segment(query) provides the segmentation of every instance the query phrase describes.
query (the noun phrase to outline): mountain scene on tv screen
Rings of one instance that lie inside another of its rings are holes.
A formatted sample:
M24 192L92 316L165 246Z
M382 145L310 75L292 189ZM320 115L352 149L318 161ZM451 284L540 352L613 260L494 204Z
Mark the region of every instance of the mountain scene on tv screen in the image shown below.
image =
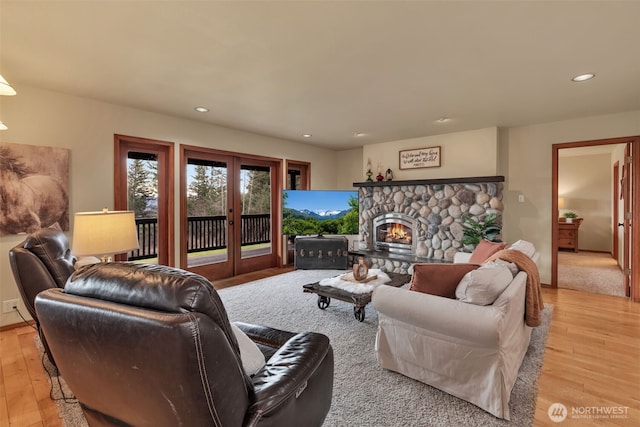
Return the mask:
M328 192L324 193L316 193L304 195L301 200L296 199L302 193L295 193L283 192L283 235L324 235L347 234L358 234L358 199L352 195ZM288 200L290 196L293 200Z

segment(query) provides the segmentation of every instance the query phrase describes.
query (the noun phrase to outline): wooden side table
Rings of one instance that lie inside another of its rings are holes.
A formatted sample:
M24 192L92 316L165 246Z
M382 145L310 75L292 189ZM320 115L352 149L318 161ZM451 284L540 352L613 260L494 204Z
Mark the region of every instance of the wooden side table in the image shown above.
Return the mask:
M583 218L574 218L571 223L566 222L565 218L560 218L559 221L558 246L559 249L568 249L578 253L579 247L579 228Z

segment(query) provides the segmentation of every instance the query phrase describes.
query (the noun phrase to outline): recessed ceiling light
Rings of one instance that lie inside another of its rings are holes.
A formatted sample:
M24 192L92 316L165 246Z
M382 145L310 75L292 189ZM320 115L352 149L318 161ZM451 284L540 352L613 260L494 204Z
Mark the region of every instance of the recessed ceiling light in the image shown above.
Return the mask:
M437 118L436 122L441 123L443 123L451 121L451 118L446 117L442 117L438 119Z
M197 107L195 107L194 110L198 112L203 113L209 112L209 109L205 107L199 106Z
M357 137L362 137L366 135L366 133L362 132L357 132L352 136Z
M589 73L584 74L578 75L572 78L571 80L575 82L580 82L589 80L595 77L595 74Z
M312 137L312 134L308 133L306 133L304 134L301 135L305 138L309 138Z

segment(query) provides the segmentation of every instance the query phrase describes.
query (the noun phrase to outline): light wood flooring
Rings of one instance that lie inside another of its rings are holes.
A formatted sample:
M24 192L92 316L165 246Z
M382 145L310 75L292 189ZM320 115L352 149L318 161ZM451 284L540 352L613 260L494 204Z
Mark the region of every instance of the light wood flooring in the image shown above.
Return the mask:
M630 302L626 299L564 289L555 290L544 287L543 294L545 302L555 305L540 379L534 426L614 426L640 425L640 304ZM49 384L34 345L35 330L28 325L2 330L0 334L0 426L22 427L31 426L62 426L55 403L49 399ZM216 282L216 288L222 288L288 271L288 268L267 270ZM570 410L580 411L583 418L570 417L561 423L551 422L547 411L553 403L561 403ZM621 419L586 418L586 412L610 411L615 407L617 412L626 411Z

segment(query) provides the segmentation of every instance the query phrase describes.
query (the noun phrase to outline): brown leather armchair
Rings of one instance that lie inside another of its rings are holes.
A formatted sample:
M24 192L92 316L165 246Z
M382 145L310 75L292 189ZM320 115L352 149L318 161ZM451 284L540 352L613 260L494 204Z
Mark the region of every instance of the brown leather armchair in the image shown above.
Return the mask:
M43 228L27 236L25 240L13 248L9 252L10 263L16 284L20 292L24 304L27 310L36 323L37 328L46 353L51 362L55 364L46 340L42 333L34 304L35 297L41 291L51 288L63 288L67 280L74 270L75 257L71 253L67 237L62 231L52 228Z
M333 352L327 336L310 332L294 334L267 327L236 323L258 346L265 356L267 364L252 376L246 374L242 365L239 346L221 300L210 282L202 276L169 267L128 263L105 263L81 268L72 275L64 289L50 289L36 296L36 310L61 374L79 401L90 426L296 426L321 426L330 407L333 384Z

